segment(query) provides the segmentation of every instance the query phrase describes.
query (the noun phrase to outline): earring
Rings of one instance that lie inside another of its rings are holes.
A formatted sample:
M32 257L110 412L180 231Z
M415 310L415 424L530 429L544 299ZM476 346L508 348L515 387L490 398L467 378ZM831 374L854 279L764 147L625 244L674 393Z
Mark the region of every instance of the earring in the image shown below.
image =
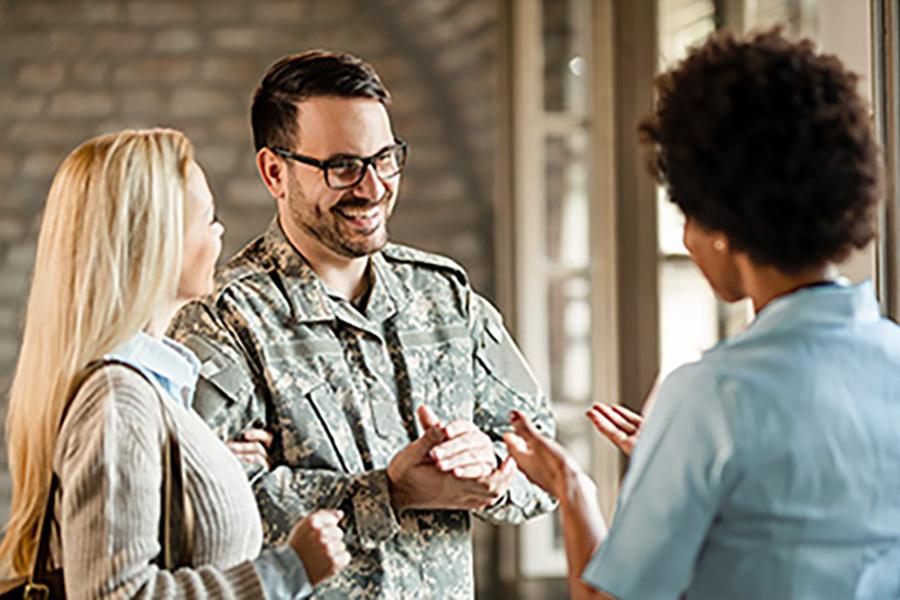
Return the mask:
M726 248L726 244L724 240L720 238L713 241L713 246L716 251L720 252L724 252Z

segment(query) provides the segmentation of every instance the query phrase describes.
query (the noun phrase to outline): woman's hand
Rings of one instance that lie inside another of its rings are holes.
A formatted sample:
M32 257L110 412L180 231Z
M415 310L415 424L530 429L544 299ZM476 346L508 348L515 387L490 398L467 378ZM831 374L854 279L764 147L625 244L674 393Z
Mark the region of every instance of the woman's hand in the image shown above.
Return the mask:
M260 465L270 471L272 463L269 453L274 437L272 433L260 428L252 428L244 431L242 440L232 441L225 443L235 456L240 460L247 463Z
M539 432L526 415L518 411L513 411L510 420L516 433L506 433L503 437L511 457L514 458L520 469L530 481L557 498L566 497L570 482L581 478L582 470L577 463L561 445Z
M639 436L643 418L638 414L622 406L597 403L587 412L587 416L598 431L612 442L626 455L630 455Z
M332 510L321 510L312 513L295 525L290 534L288 543L300 558L310 582L313 586L338 572L349 563L350 557L343 540L343 532L339 526L339 522L343 515L342 511Z
M596 489L593 483L564 448L556 442L540 433L525 415L514 410L510 419L516 432L503 435L509 453L529 480L557 498L560 502L565 552L568 564L568 580L571 597L580 600L615 600L610 596L594 590L581 580L581 574L593 554L606 536L606 526L597 502Z

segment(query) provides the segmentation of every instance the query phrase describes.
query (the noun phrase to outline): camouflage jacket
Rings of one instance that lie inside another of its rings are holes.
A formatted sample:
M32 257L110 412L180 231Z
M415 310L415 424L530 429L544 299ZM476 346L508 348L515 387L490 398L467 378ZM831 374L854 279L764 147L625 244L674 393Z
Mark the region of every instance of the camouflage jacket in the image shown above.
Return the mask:
M508 415L514 408L530 414L545 433L554 434L551 407L504 327L497 311L470 288L464 270L448 259L390 243L372 258L369 270L372 284L364 310L332 294L286 239L276 219L265 233L239 252L217 275L217 292L184 308L177 316L169 334L192 349L203 362L194 407L224 440L237 439L247 427L263 426L275 434L272 470L247 466L260 509L267 544L282 543L299 517L320 508L341 508L351 562L341 573L317 587L316 598L472 598L474 590L469 512L408 510L396 515L391 507L386 468L393 455L421 433L413 413L420 404L428 404L443 421L469 419L494 440L497 455L506 455L500 435L509 430ZM515 524L552 509L554 501L518 474L504 499L475 515L490 522Z

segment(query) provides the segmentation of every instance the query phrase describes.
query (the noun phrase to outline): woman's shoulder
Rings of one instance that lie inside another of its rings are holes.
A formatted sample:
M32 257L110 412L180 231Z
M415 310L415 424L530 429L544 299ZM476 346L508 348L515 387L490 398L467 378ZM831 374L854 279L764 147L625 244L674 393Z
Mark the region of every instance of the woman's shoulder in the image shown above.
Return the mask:
M695 396L697 391L710 391L716 387L720 378L720 368L712 357L706 355L701 359L678 366L663 380L660 389L681 394L687 391L689 396Z
M697 361L685 364L675 369L661 382L653 411L677 413L684 415L704 415L708 417L715 413L726 420L736 418L742 411L740 407L741 399L747 396L748 388L753 386L741 364L728 359L723 360L717 355L707 354Z
M133 368L120 364L109 364L96 369L81 382L70 403L59 432L57 445L60 450L87 437L129 436L138 444L159 446L163 440L164 424L158 395L152 383Z
M133 367L121 363L103 364L93 371L82 382L73 399L72 410L79 404L89 405L93 403L104 405L109 409L120 411L126 414L134 412L143 417L160 417L159 400L157 390L148 378Z

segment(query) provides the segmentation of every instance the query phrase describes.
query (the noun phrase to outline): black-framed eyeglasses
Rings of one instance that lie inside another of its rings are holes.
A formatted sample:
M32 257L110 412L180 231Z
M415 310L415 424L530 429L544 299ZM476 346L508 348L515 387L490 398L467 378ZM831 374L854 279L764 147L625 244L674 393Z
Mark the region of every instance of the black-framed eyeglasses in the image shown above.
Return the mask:
M326 184L332 189L339 190L352 188L359 184L364 178L369 166L373 166L379 178L386 180L396 176L404 169L408 155L408 145L400 139L395 139L395 144L384 148L371 156L365 157L346 155L335 157L324 161L296 153L281 147L271 147L272 151L281 157L319 168L323 172Z

